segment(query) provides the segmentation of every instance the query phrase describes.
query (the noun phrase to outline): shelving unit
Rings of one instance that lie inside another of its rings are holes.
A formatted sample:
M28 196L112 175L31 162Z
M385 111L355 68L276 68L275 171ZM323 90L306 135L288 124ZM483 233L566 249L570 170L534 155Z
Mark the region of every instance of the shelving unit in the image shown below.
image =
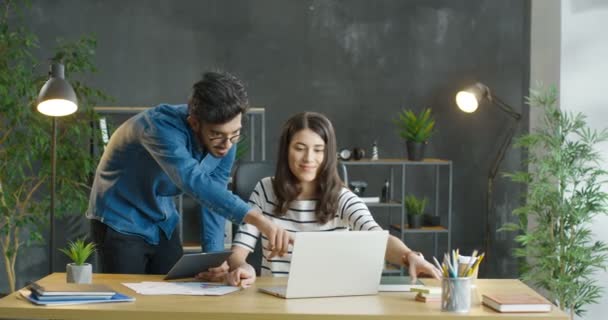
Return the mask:
M389 212L393 208L398 208L400 221L394 224L390 222L391 217L389 214L389 230L393 233L397 233L402 241L406 234L432 234L434 239L433 243L434 251L434 255L438 256L438 239L440 234L447 234L447 244L448 252L451 248L452 193L452 161L439 159L425 159L422 161L410 161L406 159L393 158L374 160L367 159L344 161L340 161L344 165L343 174L345 182L348 186L349 177L347 167L352 166L384 166L390 168L390 187L389 202L365 203L370 209L377 208L388 208ZM410 229L405 222L406 218L405 208L401 201L395 201L395 171L401 172L400 183L400 191L399 199L403 199L405 196L407 181L407 169L411 167L420 167L422 166L431 166L435 168L434 177L435 177L434 186L434 216L442 216L439 210L440 198L440 186L442 171L439 169L447 167L448 180L447 211L447 225L435 226L425 226L419 229Z

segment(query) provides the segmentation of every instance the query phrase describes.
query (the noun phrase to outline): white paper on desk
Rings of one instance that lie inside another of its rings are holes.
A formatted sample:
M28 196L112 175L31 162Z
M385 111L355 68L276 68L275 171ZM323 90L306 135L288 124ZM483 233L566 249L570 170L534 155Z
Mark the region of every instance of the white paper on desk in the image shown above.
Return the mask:
M410 292L412 288L420 288L425 287L424 285L420 284L409 285L405 284L383 284L379 285L379 291L384 292Z
M121 283L124 285L135 291L139 294L146 295L205 295L220 296L240 290L240 287L237 287L214 283L194 282L140 282L138 283Z

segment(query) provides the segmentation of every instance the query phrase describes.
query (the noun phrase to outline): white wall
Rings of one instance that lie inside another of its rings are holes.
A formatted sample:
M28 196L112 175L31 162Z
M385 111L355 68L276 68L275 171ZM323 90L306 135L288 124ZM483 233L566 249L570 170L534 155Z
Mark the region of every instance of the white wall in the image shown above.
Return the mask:
M600 129L608 126L608 0L562 0L561 17L562 22L561 33L561 105L562 109L585 113L588 117L588 123L594 128ZM595 275L598 282L604 289L604 295L599 304L590 306L584 319L606 319L608 312L608 272L600 272ZM608 215L595 218L592 228L597 239L608 242ZM605 169L608 169L608 144L603 144L600 149L604 159Z

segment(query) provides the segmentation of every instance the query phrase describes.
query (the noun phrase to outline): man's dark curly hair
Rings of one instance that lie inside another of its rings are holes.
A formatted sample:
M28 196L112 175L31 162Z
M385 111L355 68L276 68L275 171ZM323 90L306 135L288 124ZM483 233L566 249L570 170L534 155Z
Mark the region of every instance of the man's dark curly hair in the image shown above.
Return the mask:
M248 97L244 86L241 81L229 73L219 72L205 72L202 79L193 85L193 90L188 102L188 108L189 114L204 123L218 124L222 124L231 120L239 114L245 112L248 107Z

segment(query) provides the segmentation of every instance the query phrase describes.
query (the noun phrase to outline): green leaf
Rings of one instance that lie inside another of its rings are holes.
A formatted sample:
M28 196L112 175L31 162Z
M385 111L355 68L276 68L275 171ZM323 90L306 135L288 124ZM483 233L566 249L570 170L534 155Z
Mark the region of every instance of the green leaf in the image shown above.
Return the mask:
M420 111L421 112L417 115L411 110L403 110L398 113L396 118L392 120L397 126L399 130L399 135L406 140L416 142L427 142L433 133L435 126L435 121L432 116L430 108L427 108Z
M83 265L90 256L90 255L94 253L96 249L94 243L87 243L82 239L77 239L77 240L69 242L67 248L57 249L67 255L76 265Z
M420 215L424 214L424 211L428 202L428 198L424 197L423 199L420 199L413 195L407 195L404 199L404 205L408 214L415 215Z

